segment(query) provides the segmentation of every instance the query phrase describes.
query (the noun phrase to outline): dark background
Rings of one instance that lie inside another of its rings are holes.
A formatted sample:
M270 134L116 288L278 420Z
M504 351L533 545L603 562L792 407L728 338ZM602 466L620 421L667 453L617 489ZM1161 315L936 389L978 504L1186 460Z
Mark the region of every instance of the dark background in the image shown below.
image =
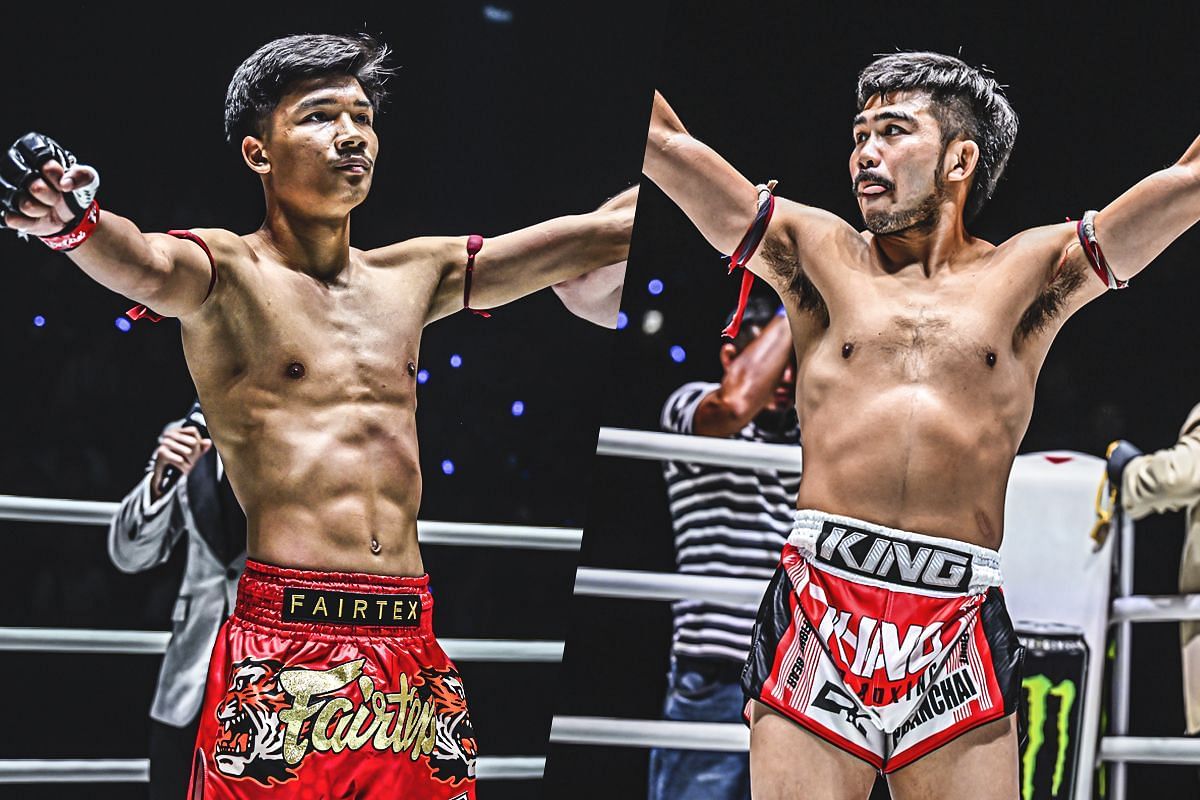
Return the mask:
M1101 207L1142 177L1176 160L1199 132L1194 31L1155 3L1123 7L1119 17L1096 7L1056 3L1041 12L1028 5L856 3L852 4L672 3L656 82L692 133L724 155L754 183L776 177L781 195L830 210L862 227L848 186L855 75L875 56L900 49L945 51L994 70L1022 121L1006 176L971 232L997 244L1021 230ZM1102 456L1108 441L1123 436L1149 450L1173 444L1187 412L1200 398L1194 299L1200 291L1200 231L1191 230L1121 293L1108 293L1067 323L1041 373L1033 418L1021 452L1066 448ZM629 322L618 336L615 376L601 415L605 425L654 430L668 393L689 380L719 380L719 332L737 297L738 279L725 276L725 264L670 201L647 183L642 192L623 306ZM576 598L558 714L658 718L663 700L671 632L668 603ZM583 565L674 572L670 527L659 463L602 457L596 465ZM1159 624L1134 626L1135 659L1131 734L1177 737L1183 730L1177 627ZM554 745L545 787L550 795L571 788L573 797L645 797L647 750ZM1139 522L1136 592L1173 594L1184 527L1181 513ZM1195 767L1131 765L1129 797L1184 798L1198 795ZM658 334L643 334L642 319L651 309L664 315ZM657 297L646 288L653 277L665 284ZM669 357L675 344L686 350L682 364Z
M36 129L52 136L102 172L101 205L135 219L144 230L217 226L247 234L262 221L261 185L222 137L225 86L237 65L261 44L282 34L371 31L395 48L391 97L377 121L382 146L372 195L354 215L353 245L368 248L419 235L497 234L559 215L587 211L637 180L651 91L650 65L662 18L658 3L619 2L593 7L499 0L485 3L391 4L388 13L347 6L310 14L293 3L164 8L146 16L114 6L58 5L51 15L5 12L6 89L0 112L0 142ZM582 526L597 425L613 334L569 315L549 290L501 309L489 321L462 313L433 326L424 337L420 366L431 374L419 390L424 519ZM194 396L173 319L120 331L114 322L132 303L91 282L64 257L0 231L5 288L0 294L0 374L5 376L0 432L0 494L117 501L138 481L163 423L183 415ZM0 733L0 757L145 758L148 709L160 659L146 656L75 656L11 653L0 664L15 715ZM185 548L167 566L140 576L121 575L109 564L101 528L5 522L5 598L0 625L166 630ZM425 559L438 600L439 636L562 639L577 553L429 547ZM557 665L462 663L483 755L544 754ZM484 785L486 798L528 797L539 784L502 782ZM94 797L144 797L145 786L90 786ZM63 785L13 787L22 798L74 795ZM520 418L510 412L516 399L526 404Z

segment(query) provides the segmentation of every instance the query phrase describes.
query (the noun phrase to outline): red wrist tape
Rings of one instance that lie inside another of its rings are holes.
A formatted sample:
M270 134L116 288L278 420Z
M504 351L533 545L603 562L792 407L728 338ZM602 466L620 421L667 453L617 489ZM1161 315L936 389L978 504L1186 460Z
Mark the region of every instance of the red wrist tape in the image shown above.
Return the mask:
M46 237L38 237L52 250L62 252L73 250L82 244L92 233L98 222L100 209L97 201L93 200L85 211L77 225L68 232Z

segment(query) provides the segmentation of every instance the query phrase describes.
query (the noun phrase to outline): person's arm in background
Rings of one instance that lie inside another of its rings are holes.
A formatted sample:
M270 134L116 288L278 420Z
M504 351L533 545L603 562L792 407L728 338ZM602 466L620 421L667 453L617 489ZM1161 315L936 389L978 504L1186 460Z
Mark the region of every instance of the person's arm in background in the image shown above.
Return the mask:
M770 321L759 335L739 353L734 354L734 346L728 342L723 347L723 360L730 359L719 388L705 396L696 409L691 432L697 435L726 437L734 435L759 414L771 400L783 373L793 358L793 340L786 316L780 314Z
M212 447L211 440L202 438L193 426L171 427L164 430L152 458L152 467L141 481L123 500L109 527L108 550L111 561L121 571L131 573L147 570L166 561L184 529L177 489L178 483L185 478L200 457ZM163 486L165 470L172 466L178 473L176 478L168 487Z
M1121 503L1125 512L1135 519L1155 513L1181 509L1200 501L1200 404L1191 411L1182 429L1178 442L1171 447L1147 454L1135 455L1120 466Z

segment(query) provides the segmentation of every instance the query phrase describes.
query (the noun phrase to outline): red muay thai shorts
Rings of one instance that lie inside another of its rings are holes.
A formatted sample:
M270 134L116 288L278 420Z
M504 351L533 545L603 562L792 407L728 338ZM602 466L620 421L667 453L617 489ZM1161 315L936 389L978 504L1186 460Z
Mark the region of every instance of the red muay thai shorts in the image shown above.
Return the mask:
M1023 652L1006 611L1000 584L999 554L964 542L901 531L850 518L811 511L797 511L794 527L758 613L750 654L742 676L747 720L754 700L885 773L899 769L975 727L1011 714L1017 709Z
M460 675L432 635L432 602L427 576L416 578L287 569L249 560L238 587L236 608L219 633L211 659L194 758L189 800L273 798L466 800L475 798L476 744Z

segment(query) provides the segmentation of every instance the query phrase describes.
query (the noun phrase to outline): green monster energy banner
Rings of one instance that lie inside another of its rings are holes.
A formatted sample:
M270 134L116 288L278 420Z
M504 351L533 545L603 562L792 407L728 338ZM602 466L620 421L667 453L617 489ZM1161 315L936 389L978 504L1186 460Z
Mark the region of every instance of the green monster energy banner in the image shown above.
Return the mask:
M1022 683L1023 693L1019 712L1024 736L1021 746L1021 800L1073 800L1076 783L1088 650L1083 634L1031 634L1018 632L1021 643L1026 647Z

